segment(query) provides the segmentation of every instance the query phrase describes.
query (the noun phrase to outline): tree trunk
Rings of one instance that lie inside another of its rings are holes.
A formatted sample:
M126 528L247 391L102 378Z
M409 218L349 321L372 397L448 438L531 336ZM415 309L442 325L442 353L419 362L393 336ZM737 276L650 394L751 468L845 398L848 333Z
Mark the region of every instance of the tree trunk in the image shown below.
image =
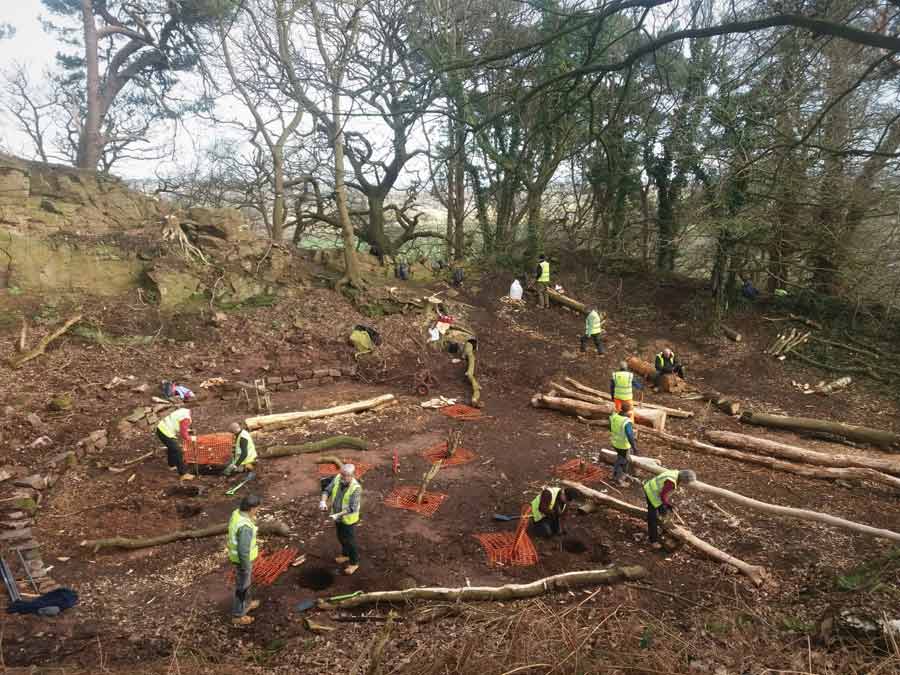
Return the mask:
M477 601L506 601L518 599L536 597L552 591L567 591L571 588L616 583L644 578L647 573L644 567L637 566L624 566L608 569L568 572L544 578L526 584L510 584L498 587L469 586L457 588L412 588L400 591L387 591L366 593L342 600L330 601L324 598L318 602L321 609L351 608L378 603L404 603L413 600L429 600L458 602Z
M263 459L270 459L319 452L338 447L364 451L369 449L368 443L362 439L349 436L337 436L299 445L271 446L260 451L259 457Z
M106 539L88 540L81 541L80 546L89 547L95 552L105 548L121 548L130 550L157 546L184 540L203 538L227 533L228 522L199 529L172 532L168 534L145 538L137 538L115 537ZM259 523L259 534L267 535L290 536L290 531L287 525L279 521L265 521Z
M723 498L761 512L776 516L784 516L806 521L818 522L850 531L900 542L900 533L884 529L873 527L815 511L771 504L753 499L732 491L704 483L698 480L683 486L687 489L694 489L701 492ZM632 466L654 475L658 474L667 469L651 459L631 454L630 459ZM605 462L613 464L618 456L612 451L601 448L599 455Z
M856 441L868 443L882 448L891 452L900 452L900 435L890 431L884 431L871 428L811 418L782 416L746 411L741 416L741 422L767 427L828 434Z
M559 293L551 288L547 289L550 301L572 309L583 314L587 314L588 312L586 305L564 295Z
M349 203L345 179L344 144L343 120L341 118L341 110L339 86L335 86L331 94L333 143L335 176L335 197L338 209L343 247L345 266L345 277L341 280L356 288L362 288L362 279L355 249L355 235L349 211Z
M604 419L613 413L615 409L612 403L595 404L587 403L583 401L537 393L531 399L532 406L538 408L547 408L563 412L570 415L582 417L589 419ZM635 422L640 425L653 428L661 431L665 429L666 414L663 410L635 409Z
M613 399L608 393L588 387L567 376L564 380L585 394L578 391L574 391L553 382L551 384L557 391L567 397L585 401L590 403L605 404ZM665 406L643 402L637 403L637 408L641 408L664 411L668 417L685 418L690 418L694 416L694 412L671 408Z
M83 169L96 170L99 162L101 146L100 127L100 85L97 29L93 14L93 0L81 0L81 5L85 47L86 85L86 114L79 131L77 166Z
M714 559L734 567L751 579L755 585L760 587L769 575L763 567L749 564L717 548L705 541L700 539L684 528L668 524L664 526L667 533ZM628 514L645 520L647 515L646 509L612 497L573 481L563 480L562 484L579 492L582 496Z
M868 468L822 468L789 462L765 456L718 447L697 440L678 437L667 434L660 434L660 437L671 444L688 451L696 451L709 455L766 466L772 469L804 476L810 478L832 480L840 479L845 480L866 480L883 484L896 489L900 489L900 479Z
M876 458L862 455L851 455L819 452L748 435L724 431L707 431L705 435L712 441L720 445L763 453L787 459L825 467L844 468L858 467L900 476L900 460Z
M286 219L284 163L281 148L274 147L272 150L273 172L273 184L274 196L272 213L271 232L271 240L274 242L280 242L283 236L284 226Z
M361 412L396 400L392 394L386 394L371 399L340 405L325 409L284 413L252 417L245 420L245 424L249 430L253 430L285 424L298 424L313 419L349 413Z
M526 197L527 225L527 256L529 260L536 259L538 254L542 249L543 243L543 228L541 220L542 200L542 191L536 186L532 186L527 191Z

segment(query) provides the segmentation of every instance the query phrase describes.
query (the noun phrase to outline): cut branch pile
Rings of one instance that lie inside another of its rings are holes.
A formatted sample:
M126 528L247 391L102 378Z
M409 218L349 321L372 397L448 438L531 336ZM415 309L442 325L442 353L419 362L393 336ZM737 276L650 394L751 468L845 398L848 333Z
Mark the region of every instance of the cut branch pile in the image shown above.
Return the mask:
M802 384L792 381L792 385L801 390L804 395L814 394L827 395L846 389L852 382L851 376L844 376L828 383L823 380L813 386L806 384Z
M778 357L782 361L786 355L809 340L812 331L803 332L794 328L784 333L779 333L776 338L763 353Z
M372 409L383 407L396 401L395 395L387 394L374 398L324 409L266 415L248 418L244 421L250 431L261 429L273 430L289 426L301 425L309 420L350 413L356 413Z
M431 587L366 593L340 600L319 599L318 606L323 609L351 608L380 603L400 603L415 600L426 600L459 602L474 601L504 601L535 597L556 591L562 591L587 586L610 584L642 579L647 575L646 569L640 566L624 566L605 569L569 572L539 579L533 582L522 584L512 584L496 587L469 586L456 588Z
M827 525L894 541L900 541L900 533L846 520L835 516L815 511L777 505L764 502L721 488L699 481L695 481L685 485L685 488L724 498L752 509L771 515L788 517L806 521L819 522ZM667 469L649 458L632 455L630 459L631 465L654 476ZM617 457L616 453L602 448L599 455L605 462L613 464Z
M694 535L685 528L669 524L665 526L666 532L710 557L721 562L732 566L742 572L757 586L762 585L768 576L765 568L747 563L723 551ZM612 497L576 482L564 480L562 484L577 491L586 498L642 519L646 519L647 513L646 509Z

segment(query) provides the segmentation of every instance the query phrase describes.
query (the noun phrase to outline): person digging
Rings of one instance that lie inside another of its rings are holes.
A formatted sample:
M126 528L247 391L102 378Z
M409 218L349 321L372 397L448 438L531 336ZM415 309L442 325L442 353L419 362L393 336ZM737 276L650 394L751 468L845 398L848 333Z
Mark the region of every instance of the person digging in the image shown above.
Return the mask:
M547 538L557 535L565 535L564 520L565 513L568 504L577 498L577 492L571 489L545 486L537 496L531 501L531 523L529 523L529 533L536 536Z
M347 575L353 575L359 568L359 559L355 539L355 529L360 520L361 495L362 489L360 484L355 478L355 465L344 463L339 472L322 492L319 507L323 512L328 510L328 499L331 499L331 512L328 517L335 522L337 538L343 553L335 558L335 562L341 565L347 564L343 571Z
M234 473L239 473L253 470L257 457L257 453L254 441L249 431L243 428L240 423L234 422L228 427L233 436L234 444L232 460L223 470L223 475L228 476Z
M254 618L248 614L260 606L260 602L249 598L252 581L253 565L258 556L257 531L256 519L260 504L260 498L255 495L248 495L242 499L238 508L232 512L228 525L226 544L229 562L234 566L235 578L235 593L232 606L232 623L236 626L245 626L253 623Z
M156 435L166 448L167 452L167 462L170 469L177 471L183 481L193 480L195 476L188 472L184 464L182 444L189 442L196 441L196 437L192 435L191 430L192 418L190 409L185 408L179 408L160 420L156 429Z
M629 461L629 454L633 452L637 454L633 420L632 401L626 400L621 402L621 409L614 412L609 418L611 444L616 452L617 456L613 467L612 478L620 487L628 485L627 473Z
M695 472L691 470L667 470L642 483L647 502L647 515L648 535L651 548L655 550L663 549L659 537L658 523L666 524L670 515L675 511L671 499L679 484L687 484L698 480Z

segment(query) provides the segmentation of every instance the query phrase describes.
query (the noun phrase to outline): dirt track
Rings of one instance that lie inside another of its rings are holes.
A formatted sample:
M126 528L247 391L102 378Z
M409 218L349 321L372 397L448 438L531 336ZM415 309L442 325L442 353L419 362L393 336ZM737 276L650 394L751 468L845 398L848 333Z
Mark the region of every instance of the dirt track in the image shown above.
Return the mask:
M204 498L170 496L174 480L159 453L134 473L111 474L86 465L69 471L51 491L37 518L37 533L55 578L81 593L82 605L55 622L3 617L3 654L5 665L59 664L130 669L177 653L194 655L204 664L238 636L258 666L296 663L313 670L334 663L349 671L352 655L335 656L332 646L365 643L379 625L346 623L329 641L310 635L292 609L300 598L421 585L497 584L608 564L642 564L650 570L649 584L670 596L623 586L603 591L597 609L627 606L656 617L681 637L703 632L705 648L729 669L752 665L789 669L801 625L813 629L829 607L853 598L835 591L836 576L889 550L887 543L812 524L768 518L726 503L717 504L740 519L736 527L698 495L681 491L678 511L697 535L772 572L779 586L758 591L736 573L684 549L656 555L647 551L643 523L606 510L570 517L570 537L583 545L583 553L566 552L559 541L536 541L540 564L527 568L489 568L473 534L515 527L491 521L492 513L516 513L552 475L552 466L608 445L607 434L551 411L534 410L527 404L534 391L567 374L605 389L611 367L627 354L649 355L670 343L689 366L690 375L757 408L897 428L897 404L860 386L830 397L804 396L790 386L790 380L811 381L817 376L760 355L773 330L750 314L735 322L746 341L693 338L678 289L630 288L626 307L611 307L607 356L577 354L581 318L558 309L511 311L496 300L507 283L486 281L478 295L463 298L476 307L466 319L479 336L479 379L484 390L486 420L459 423L418 406L419 398L410 395L413 354L397 336L413 329L404 316L370 321L384 332L392 367L400 366L402 377L384 385L348 382L271 395L275 411L320 407L391 391L401 396L401 405L385 411L312 423L302 430L258 436L258 445L345 433L366 438L371 451L337 453L376 465L364 478L364 518L358 534L363 566L353 578L335 574L332 584L315 591L301 585L324 585L338 549L329 523L317 513L318 477L311 457L265 461L254 490L263 496L265 514L287 521L297 535L288 542L269 540L267 546L297 545L309 558L303 568L289 570L274 586L256 590L263 603L256 624L238 634L227 623L226 566L218 538L137 551L89 553L77 545L82 539L121 534L137 536L224 521L236 501L222 494L231 481L207 475L194 482L209 490ZM133 374L154 385L171 372L189 372L188 385L214 376L250 378L323 362L348 365L351 351L343 342L346 327L361 319L345 303L317 290L312 298L229 318L226 329L184 324L177 334L192 335L193 349L182 340L141 349L66 344L24 369L23 385L6 396L19 417L38 409L48 392L78 390L75 412L44 420L52 425L56 451L97 427L110 427L143 398L126 390L107 392L100 385L115 375ZM694 467L704 480L766 501L819 510L884 528L900 528L900 501L874 484L837 485L668 448L639 437L639 450L672 467ZM382 499L397 484L416 484L428 465L418 454L461 424L465 446L479 455L475 463L443 469L428 489L450 495L431 519L383 506ZM742 425L695 402L648 394L646 399L696 411L694 419L669 421L670 432L697 437L702 427L740 431ZM202 432L223 430L236 414L234 402L208 398L196 406L195 425ZM421 359L439 379L439 394L463 397L466 389L461 369L441 353ZM151 435L112 441L102 461L120 462L156 446ZM740 613L755 617L756 651L714 626L731 625ZM14 416L5 423L5 434L27 442L27 426ZM388 656L399 668L413 646L394 640ZM831 444L780 433L777 437L827 450ZM642 499L636 486L620 495L636 504ZM391 474L392 452L400 454L400 475ZM612 293L612 282L598 290L600 302ZM3 348L11 348L15 330L8 330ZM672 597L704 607L694 612ZM130 331L152 330L150 320ZM867 657L850 652L848 664ZM672 672L688 671L682 662Z

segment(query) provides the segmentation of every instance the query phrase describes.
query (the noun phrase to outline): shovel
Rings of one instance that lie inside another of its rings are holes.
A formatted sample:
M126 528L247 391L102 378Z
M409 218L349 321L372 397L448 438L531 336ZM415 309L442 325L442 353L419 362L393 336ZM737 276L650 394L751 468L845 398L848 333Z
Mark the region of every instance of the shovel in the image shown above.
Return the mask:
M227 495L232 495L236 494L238 490L248 483L256 478L255 472L250 472L246 479L236 485L224 493Z

